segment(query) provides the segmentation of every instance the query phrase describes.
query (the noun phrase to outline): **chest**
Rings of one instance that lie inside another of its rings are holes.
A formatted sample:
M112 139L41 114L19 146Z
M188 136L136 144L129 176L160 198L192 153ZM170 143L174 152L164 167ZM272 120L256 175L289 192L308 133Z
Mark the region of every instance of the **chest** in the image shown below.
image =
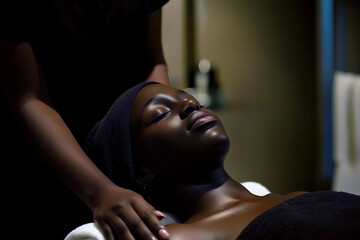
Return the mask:
M193 223L191 223L191 227L195 233L191 233L196 236L196 239L202 239L207 240L211 239L216 240L232 240L236 239L245 228L257 217L267 210L286 200L288 198L277 196L269 196L257 201L251 201L246 203L242 203L236 204L228 209L224 210Z

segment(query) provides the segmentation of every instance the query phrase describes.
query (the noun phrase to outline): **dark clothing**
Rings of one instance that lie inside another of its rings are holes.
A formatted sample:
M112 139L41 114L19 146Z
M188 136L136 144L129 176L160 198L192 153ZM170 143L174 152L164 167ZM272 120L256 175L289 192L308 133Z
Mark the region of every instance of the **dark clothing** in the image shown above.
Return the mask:
M82 142L87 133L97 120L104 116L107 110L121 93L136 84L143 81L149 72L143 65L147 58L145 45L148 13L162 6L168 0L119 0L119 6L109 6L111 1L105 0L39 0L35 1L19 0L12 0L5 3L0 8L0 40L24 40L30 43L42 69L53 104L80 142Z
M169 0L118 0L114 6L110 0L10 0L0 4L0 40L18 40L30 43L42 70L54 108L58 111L80 144L82 144L86 136L95 123L102 118L119 95L132 86L143 81L149 72L144 63L147 59L145 46L148 14L164 5ZM12 210L4 218L6 222L5 231L16 239L35 237L42 239L63 239L68 232L79 225L92 220L92 213L82 201L45 166L31 147L22 133L5 100L2 92L0 92L0 101L1 117L0 123L3 170L2 179L4 194L2 206Z
M236 240L265 239L274 239L313 240L325 239L330 240L346 239L350 240L359 238L360 234L360 196L342 192L328 191L318 191L320 192L307 193L293 198L281 203L266 211L251 222L243 231Z

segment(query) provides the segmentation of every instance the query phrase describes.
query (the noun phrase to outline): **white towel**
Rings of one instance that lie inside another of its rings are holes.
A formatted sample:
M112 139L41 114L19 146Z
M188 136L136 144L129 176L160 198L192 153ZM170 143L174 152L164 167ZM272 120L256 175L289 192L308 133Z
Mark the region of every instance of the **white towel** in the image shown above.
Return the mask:
M73 230L66 236L64 240L105 240L105 239L99 227L94 223L87 223L78 227ZM252 193L256 195L263 196L270 193L270 192L266 187L259 183L255 182L247 181L249 182L243 182L242 185L246 188ZM165 219L165 221L169 221L169 218L174 219L173 217L165 212L164 213L167 217L161 221L165 224L171 223L172 222L164 222Z
M349 192L356 194L360 194L360 76L352 73L337 72L334 76L333 108L334 126L334 160L335 164L333 184L333 190Z
M249 181L245 182L240 183L253 194L256 195L260 196L264 196L271 193L270 190L263 185L257 182Z
M104 236L101 231L97 224L93 223L86 223L76 228L69 233L65 238L65 240L105 240Z
M355 154L355 158L356 166L359 173L360 171L360 75L358 75L356 80L354 81L353 98L353 108L354 128L354 134ZM360 185L360 181L358 184Z
M334 132L333 130L334 138L334 158L336 166L347 164L349 157L349 145L348 128L350 109L350 96L352 84L353 82L352 75L348 73L336 72L334 76L333 93L333 116Z

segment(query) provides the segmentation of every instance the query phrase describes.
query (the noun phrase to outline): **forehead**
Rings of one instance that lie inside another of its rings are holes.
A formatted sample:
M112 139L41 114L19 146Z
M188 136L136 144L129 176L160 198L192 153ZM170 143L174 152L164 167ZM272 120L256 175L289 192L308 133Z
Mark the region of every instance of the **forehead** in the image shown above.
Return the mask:
M137 95L135 101L144 103L144 104L150 100L154 97L160 94L167 94L171 95L172 93L176 92L176 89L168 85L160 84L150 84L141 89Z

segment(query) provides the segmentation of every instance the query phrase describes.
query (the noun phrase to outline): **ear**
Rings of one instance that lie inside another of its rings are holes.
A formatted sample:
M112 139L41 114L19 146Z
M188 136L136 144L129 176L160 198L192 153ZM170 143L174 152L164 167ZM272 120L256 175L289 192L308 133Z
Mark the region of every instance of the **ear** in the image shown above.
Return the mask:
M136 184L138 188L144 189L153 181L154 177L153 173L148 169L146 167L140 166L142 167L139 167L136 173L136 177L135 175L136 180Z

